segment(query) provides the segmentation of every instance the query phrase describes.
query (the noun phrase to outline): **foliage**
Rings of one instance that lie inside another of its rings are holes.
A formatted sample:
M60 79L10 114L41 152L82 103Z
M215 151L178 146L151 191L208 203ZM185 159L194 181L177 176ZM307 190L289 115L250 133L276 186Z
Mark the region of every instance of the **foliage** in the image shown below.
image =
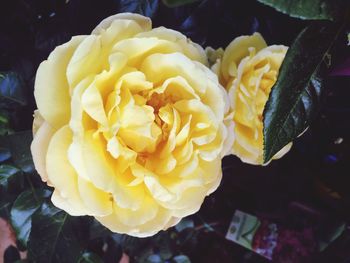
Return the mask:
M336 20L339 15L341 5L341 1L336 0L332 1L322 0L310 0L306 1L302 0L257 0L260 2L270 6L281 12L297 18L303 19L326 20Z
M289 49L280 71L278 81L274 86L264 110L264 157L265 161L269 160L282 148L304 131L308 127L318 108L323 87L323 79L325 68L330 67L330 49L338 35L340 29L339 25L330 23L315 23L303 30L295 40ZM315 46L315 41L320 44Z
M29 260L37 262L117 262L126 252L132 262L266 262L265 260L225 240L225 233L234 210L239 209L296 226L307 224L315 226L331 218L350 221L350 183L348 173L350 169L350 125L348 121L350 108L349 78L328 76L320 65L326 63L331 68L341 63L350 56L346 33L349 29L349 24L339 29L338 24L308 20L342 20L341 11L346 10L345 1L340 5L331 0L318 0L302 1L304 5L300 8L299 1L255 0L242 1L234 0L73 0L35 1L10 1L0 9L0 126L0 216L10 221L18 239L17 247L8 248L6 255L7 262L13 262L18 259L18 251L28 251ZM49 198L52 190L41 182L34 169L30 154L32 115L35 105L33 95L35 72L40 62L45 59L54 47L65 42L73 35L89 33L98 22L109 15L126 11L139 13L152 17L155 26L164 26L179 30L203 46L224 47L235 37L258 31L266 38L269 44L283 44L291 46L264 113L265 155L266 161L284 145L295 138L309 125L307 132L297 140L291 152L284 158L265 167L246 166L233 156L226 157L223 162L224 178L219 190L206 199L201 209L197 214L182 220L178 225L151 238L139 239L110 232L90 217L72 217L53 206ZM316 262L344 262L350 255L346 248L350 239L348 233L334 246L316 257ZM290 206L293 202L319 209L320 215L305 212L309 217L290 217ZM323 8L310 8L315 5ZM331 45L333 52L329 57Z

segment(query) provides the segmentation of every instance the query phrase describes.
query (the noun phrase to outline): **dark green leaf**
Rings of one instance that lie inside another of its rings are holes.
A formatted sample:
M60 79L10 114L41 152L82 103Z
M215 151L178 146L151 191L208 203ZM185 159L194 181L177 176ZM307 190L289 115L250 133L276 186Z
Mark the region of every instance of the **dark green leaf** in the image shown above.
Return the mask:
M93 219L91 223L89 225L89 239L91 240L100 238L104 238L111 235L111 234L110 230L109 230L100 223L95 219ZM119 234L114 234L117 235Z
M148 257L146 261L148 263L161 263L163 262L162 258L158 255L156 254L155 254L148 256Z
M0 162L2 162L8 160L11 156L11 154L9 150L5 148L1 147L0 148Z
M311 120L317 111L319 105L322 88L322 72L329 64L330 56L328 52L339 32L339 26L329 22L319 22L311 25L302 31L289 49L281 67L277 81L272 89L264 110L264 162L269 161L277 152L303 132L308 126Z
M14 203L11 210L11 214L10 219L12 226L15 231L17 239L23 247L26 247L31 229L31 225L32 221L31 218L33 214L37 211L45 198L49 197L51 191L45 190L28 190L19 195L19 196Z
M63 211L45 202L38 211L32 216L32 227L28 244L29 256L37 262L43 262L47 263L56 262L78 262L81 255L82 249L76 234L77 229L77 225L73 224L73 218Z
M0 200L0 217L8 219L9 217L10 211L9 211L11 204L11 203L7 201L9 200ZM1 188L0 191L0 195L1 199L3 194L1 192Z
M188 218L183 218L175 227L175 229L179 232L180 232L185 229L188 228L192 228L194 227L194 223L192 219Z
M13 72L0 72L0 105L12 108L12 107L17 106L22 106L27 104L27 102L24 89L24 83L20 76L17 74Z
M122 0L120 1L119 2L119 8L121 12L128 12L137 13L145 16L152 17L153 17L156 12L158 8L159 2L158 0Z
M30 173L34 171L34 167L32 159L30 150L30 146L32 141L32 131L24 131L4 136L0 136L0 144L4 146L10 150L14 163L25 172Z
M12 132L12 130L9 126L9 113L7 111L3 110L0 109L0 136L6 135Z
M166 232L162 232L157 235L158 236L153 237L154 242L155 240L155 245L159 248L156 250L160 252L159 253L160 257L164 260L168 260L169 259L173 256L172 247L172 241L169 234Z
M341 3L337 0L257 0L260 2L276 9L276 10L289 15L290 16L302 19L323 20L335 20L339 15L338 9Z
M173 261L175 263L191 263L190 259L186 256L184 255L179 255L175 257L174 256Z
M200 0L163 0L163 3L168 6L171 7L175 7L188 4L193 3L198 1L202 1Z
M8 185L8 182L10 179L11 178L19 173L20 171L19 169L13 166L9 165L0 165L0 186L5 187L5 189Z
M79 261L79 263L103 263L103 260L97 255L93 253L89 252L85 252L81 257Z

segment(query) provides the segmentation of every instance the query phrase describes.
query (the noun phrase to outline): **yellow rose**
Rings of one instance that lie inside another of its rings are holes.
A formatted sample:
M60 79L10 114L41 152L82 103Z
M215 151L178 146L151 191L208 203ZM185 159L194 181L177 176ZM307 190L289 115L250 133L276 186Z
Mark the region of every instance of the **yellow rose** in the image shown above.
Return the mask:
M244 162L252 164L263 164L263 111L271 90L277 79L278 72L287 51L287 47L280 45L276 45L268 46L262 37L258 32L250 36L242 36L235 39L228 45L224 52L220 48L217 52L210 49L206 50L210 59L216 61L212 68L215 73L219 76L220 82L227 90L229 97L231 112L225 118L225 123L230 123L233 127L234 139L231 153L237 156ZM281 158L291 147L291 142L273 157L273 159Z
M52 203L72 215L91 215L112 231L142 237L152 235L177 223L181 218L194 213L199 209L205 197L217 188L222 177L221 164L227 131L222 119L228 109L228 100L225 90L219 83L216 75L205 66L207 60L204 50L180 33L163 27L152 29L150 19L139 15L126 13L109 17L100 23L91 35L74 37L68 42L56 48L40 66L37 72L34 93L38 108L33 125L34 139L31 148L35 166L43 181L54 188Z

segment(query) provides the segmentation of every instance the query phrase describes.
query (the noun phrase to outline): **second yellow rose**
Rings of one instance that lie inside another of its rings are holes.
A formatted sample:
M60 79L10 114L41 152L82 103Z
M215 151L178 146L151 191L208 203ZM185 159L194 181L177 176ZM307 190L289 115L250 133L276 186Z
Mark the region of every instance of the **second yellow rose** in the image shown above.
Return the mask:
M276 82L279 70L287 51L287 47L282 45L277 45L267 46L266 42L258 32L250 36L242 36L235 39L230 43L224 51L222 49L211 53L210 57L218 57L212 68L215 73L219 76L220 82L227 90L229 98L231 112L227 115L225 120L228 125L233 127L234 140L232 146L231 153L237 156L244 162L257 165L264 164L263 159L263 111L273 85ZM282 157L291 147L291 142L272 158L275 159Z

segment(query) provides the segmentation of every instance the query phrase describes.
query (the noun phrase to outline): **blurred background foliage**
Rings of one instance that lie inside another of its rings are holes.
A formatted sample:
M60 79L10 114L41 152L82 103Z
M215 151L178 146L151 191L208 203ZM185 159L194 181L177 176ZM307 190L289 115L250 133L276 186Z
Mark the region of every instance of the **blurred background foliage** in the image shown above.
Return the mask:
M154 27L163 26L178 30L203 46L224 47L237 36L260 32L269 44L284 44L290 46L301 30L315 20L337 20L346 1L300 0L294 2L307 4L301 9L296 9L293 4L283 5L294 1L262 0L196 0L12 0L2 2L0 12L0 216L10 222L17 238L17 247L9 247L5 252L4 262L118 262L125 252L131 262L175 262L179 263L196 262L268 262L267 260L224 238L234 211L238 209L279 223L293 229L308 227L327 229L331 222L340 221L350 222L350 76L326 75L321 108L305 134L297 139L292 149L283 159L276 161L265 167L258 167L245 164L233 156L226 157L223 162L224 177L218 190L207 198L198 213L182 220L177 226L150 238L139 239L112 233L90 217L72 217L54 207L49 200L52 190L43 184L34 169L30 154L32 116L35 105L33 94L36 69L55 47L67 41L74 35L89 34L102 19L119 12L136 12L152 18ZM350 230L346 231L324 251L315 255L311 262L350 262ZM350 57L350 49L347 45L347 33L350 29L348 22L332 48L336 51L331 58L331 72ZM278 262L303 262L303 259L282 259ZM27 251L28 259L20 260L19 251ZM311 7L320 6L317 12Z

